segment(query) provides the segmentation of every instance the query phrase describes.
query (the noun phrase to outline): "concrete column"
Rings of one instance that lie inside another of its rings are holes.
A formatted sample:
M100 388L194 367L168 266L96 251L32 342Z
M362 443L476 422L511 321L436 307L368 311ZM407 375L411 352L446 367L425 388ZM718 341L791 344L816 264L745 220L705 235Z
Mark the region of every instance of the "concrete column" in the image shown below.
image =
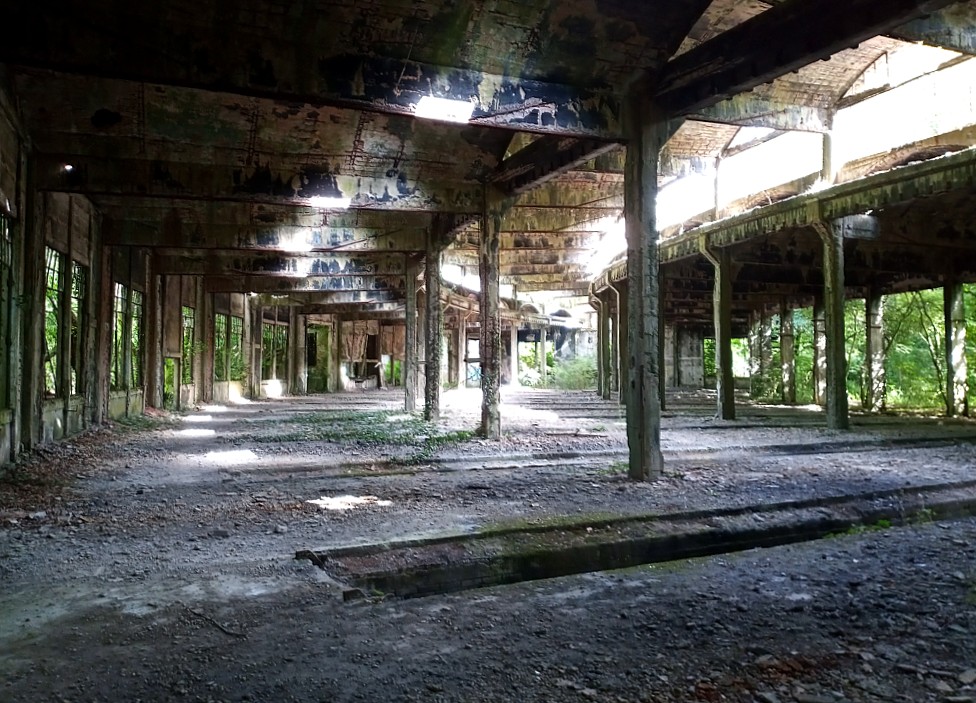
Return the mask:
M518 374L519 370L518 357L518 326L517 321L513 320L510 329L510 385L519 386Z
M406 271L405 312L405 325L404 362L402 372L402 376L404 388L404 408L406 412L414 412L417 406L418 376L417 343L417 278L419 274L419 262L411 257L407 259Z
M822 296L816 296L813 308L813 380L813 400L815 404L823 406L826 401L826 321L825 304Z
M611 334L610 321L610 301L598 299L600 304L598 315L598 354L599 366L598 370L599 392L600 398L610 399L612 384L612 371L613 363L611 357L612 352L610 338Z
M734 381L732 350L732 283L731 258L728 249L711 249L703 239L700 243L700 249L712 264L714 273L713 294L713 319L715 339L715 359L717 402L717 416L722 419L735 420Z
M458 351L457 356L457 368L458 388L465 388L466 384L467 368L466 355L467 357L467 316L459 314L459 325L456 338L456 343Z
M773 366L772 341L772 316L764 309L760 312L759 323L759 335L758 340L759 350L760 375L763 395L767 397L775 394Z
M149 283L144 300L145 311L144 342L146 346L146 365L145 372L146 394L146 405L162 409L163 401L162 308L161 277L155 274L154 257L150 255L149 260L150 273L148 277Z
M666 366L666 349L665 320L662 308L659 300L657 321L658 325L657 335L658 347L658 366L659 372L657 376L658 386L658 413L666 409L667 375L664 370ZM674 345L673 350L673 358L676 363L675 367L674 380L676 387L680 382L680 372L677 365L680 361L680 353L678 346L679 329L675 327L672 341ZM664 289L663 272L659 272L659 291Z
M628 330L629 318L629 297L627 289L628 283L618 283L618 286L622 286L622 290L619 290L618 309L618 328L617 340L618 346L617 357L618 403L625 406L629 403L630 388L629 383L630 364L629 343L630 338Z
M784 404L796 404L795 344L793 311L784 301L780 307L780 340L781 374L781 399Z
M438 422L440 413L441 369L443 326L443 311L440 300L441 280L441 250L438 244L437 232L428 232L425 269L426 302L425 317L425 357L426 363L424 419L431 422Z
M611 382L610 388L611 392L620 392L620 341L621 319L620 311L621 299L620 290L611 284L612 300L607 300L611 307L612 313L610 317L612 325L609 341L610 350L609 354Z
M625 212L627 247L628 295L628 354L629 360L627 418L629 457L629 476L636 480L645 480L659 476L664 468L660 445L660 318L658 264L658 236L655 211L660 150L679 123L668 124L643 95L634 95L627 107L625 129L628 139L625 167Z
M967 331L963 291L963 284L953 281L947 281L944 287L944 299L946 354L946 402L947 416L969 416L966 349L966 335Z
M749 355L749 371L750 397L754 402L762 395L761 375L762 371L761 360L761 316L754 312L749 315L748 341Z
M881 411L885 405L885 360L883 330L883 318L884 298L879 292L870 289L865 301L866 343L864 359L864 392L863 405L865 410L872 411Z
M481 384L482 392L482 416L480 432L485 438L500 438L501 428L499 389L501 365L501 345L499 284L500 262L499 255L502 220L510 204L501 192L490 186L486 186L479 244L480 305L481 324L480 331Z
M293 362L292 368L293 372L292 377L289 381L291 393L297 395L307 395L308 385L307 346L307 320L305 315L298 314L293 310L291 316L289 330L292 334L293 343L289 345L292 354Z
M248 360L250 397L255 399L261 396L261 371L263 336L263 305L255 304L251 307L250 322L250 339ZM179 382L176 386L179 394Z
M548 330L546 326L542 325L540 329L539 341L537 343L537 361L540 374L541 384L544 388L548 383L547 349L548 339L547 341Z
M826 412L828 429L849 429L849 419L846 380L845 334L844 321L844 305L845 301L843 232L838 222L818 225L817 230L823 242L824 250L824 297L826 344L825 354L826 366Z

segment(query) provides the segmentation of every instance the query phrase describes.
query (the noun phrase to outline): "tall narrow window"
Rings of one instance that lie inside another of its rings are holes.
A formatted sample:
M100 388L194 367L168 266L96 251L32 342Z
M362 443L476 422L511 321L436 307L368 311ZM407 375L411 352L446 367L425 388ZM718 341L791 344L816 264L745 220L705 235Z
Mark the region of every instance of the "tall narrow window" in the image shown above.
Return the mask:
M143 386L143 351L144 329L144 297L141 291L132 290L130 303L131 311L131 333L130 346L132 355L131 360L131 384L134 389Z
M7 301L11 301L12 275L12 241L10 221L0 213L0 288ZM11 354L2 354L0 358L0 406L7 408L10 402L9 383L10 377L9 372ZM12 302L8 302L0 311L0 348L9 350L11 338L11 308Z
M46 248L45 253L46 265L45 269L46 281L44 328L44 357L43 361L45 394L49 397L56 397L61 390L60 375L61 308L62 275L64 258L62 254L51 248Z
M88 269L77 262L72 262L71 293L70 303L71 307L71 315L70 346L69 350L71 371L70 378L70 394L75 395L83 393L84 379L84 347L85 331L87 327L86 306L88 279Z
M126 337L125 329L128 295L128 289L122 284L116 282L114 286L113 311L113 332L112 353L110 373L110 389L115 390L124 390L128 386L125 371Z
M277 326L272 323L265 322L262 326L262 354L261 358L262 374L262 380L269 380L277 378L274 365L276 336L274 331Z
M228 380L228 359L227 355L228 349L228 316L221 313L216 313L214 321L214 379L219 382Z
M194 374L193 370L194 350L195 311L192 307L182 306L182 332L181 379L183 384L188 385L194 383Z
M287 367L287 354L288 346L287 342L288 326L278 324L274 326L275 338L275 378L280 378L285 375Z
M229 344L229 352L230 364L229 379L235 381L244 381L246 378L246 370L244 358L243 341L243 318L234 316L230 316Z

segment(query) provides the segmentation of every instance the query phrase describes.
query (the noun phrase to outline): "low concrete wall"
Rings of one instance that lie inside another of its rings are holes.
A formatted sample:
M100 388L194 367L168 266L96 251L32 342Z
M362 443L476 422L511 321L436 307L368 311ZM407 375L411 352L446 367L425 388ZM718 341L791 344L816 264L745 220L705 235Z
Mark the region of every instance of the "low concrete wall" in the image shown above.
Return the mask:
M65 405L65 401L61 399L48 399L43 402L42 411L42 443L47 443L62 439L65 435L64 417Z
M110 391L108 406L108 417L113 420L125 417L128 413L128 392L124 390L119 391Z
M7 409L0 409L0 473L2 473L2 467L11 461L12 455L12 445L11 441L13 426L13 414L11 410Z
M214 382L213 389L214 402L223 404L239 402L244 396L243 384L238 381L230 381L228 382Z

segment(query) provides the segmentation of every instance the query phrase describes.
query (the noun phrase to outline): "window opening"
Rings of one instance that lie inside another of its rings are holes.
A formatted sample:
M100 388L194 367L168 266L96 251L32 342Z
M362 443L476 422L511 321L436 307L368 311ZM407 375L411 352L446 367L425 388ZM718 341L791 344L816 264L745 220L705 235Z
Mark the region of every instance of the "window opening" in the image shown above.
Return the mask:
M69 350L71 371L70 378L70 394L75 395L82 393L84 382L84 346L85 332L87 325L86 306L88 283L88 269L77 262L72 262L71 291L70 305L71 311L70 348Z
M128 296L128 289L122 284L116 282L114 287L113 310L113 329L112 360L110 372L110 389L115 390L124 390L127 386L127 380L125 376L125 331L126 311Z
M64 256L59 252L48 247L45 251L46 264L45 269L46 279L44 349L44 384L45 396L56 397L60 391L60 366L61 308L62 275Z
M243 318L234 316L230 316L229 342L230 360L230 369L229 374L230 380L237 381L244 381L246 378L246 368L244 359L243 340Z
M220 382L228 380L228 316L221 313L216 313L214 321L214 380Z
M194 342L195 312L193 308L186 306L182 306L182 334L181 379L183 384L188 385L194 382L193 362L194 352Z
M144 381L143 343L144 339L144 295L141 291L131 290L131 316L132 320L130 344L132 352L131 363L131 387L136 388L142 387Z

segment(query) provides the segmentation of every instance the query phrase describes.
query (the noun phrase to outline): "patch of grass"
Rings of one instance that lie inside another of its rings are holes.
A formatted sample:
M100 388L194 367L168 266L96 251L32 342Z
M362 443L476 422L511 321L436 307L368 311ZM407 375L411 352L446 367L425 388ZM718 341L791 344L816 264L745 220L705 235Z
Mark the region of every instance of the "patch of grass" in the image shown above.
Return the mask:
M593 427L588 431L595 432L602 432L607 430L606 426L602 425L597 425Z
M627 473L629 469L629 463L625 461L617 461L612 463L607 467L598 471L598 475L610 475L608 476L622 475Z
M439 448L451 444L459 444L467 441L475 437L475 432L470 430L456 430L442 433L434 429L425 439L421 447L414 454L399 462L406 465L425 463L431 461Z
M442 431L434 424L423 420L419 415L400 411L346 411L312 413L268 420L284 430L254 437L255 441L266 443L313 441L323 441L375 446L390 446L414 449L409 455L392 463L403 465L414 465L429 462L441 447L451 444L462 443L474 437L474 432L469 430Z
M557 529L582 530L589 526L604 526L600 523L612 524L620 521L625 516L608 512L595 512L575 515L565 515L545 516L534 518L515 518L496 521L479 530L478 535L483 536L490 536L494 534L504 534L522 531L533 531Z
M163 428L175 424L175 419L168 415L153 415L139 414L118 418L112 421L117 431L124 432L134 432L149 431Z

